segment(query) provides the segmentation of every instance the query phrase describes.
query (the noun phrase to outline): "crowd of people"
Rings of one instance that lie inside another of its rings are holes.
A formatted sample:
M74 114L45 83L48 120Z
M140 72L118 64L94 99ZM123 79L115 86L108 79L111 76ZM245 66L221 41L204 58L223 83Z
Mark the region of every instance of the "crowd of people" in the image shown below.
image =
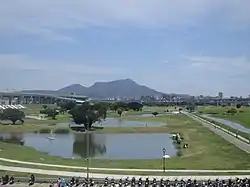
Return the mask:
M189 180L175 180L173 181L161 179L159 180L156 179L150 180L148 178L144 179L141 178L137 179L135 177L116 180L112 178L98 179L94 179L90 178L88 181L86 178L82 179L73 177L70 179L66 179L60 178L55 181L46 181L36 180L35 176L32 173L28 181L29 186L39 182L46 183L44 182L49 182L48 187L76 187L95 186L116 187L114 186L123 187L250 187L250 178L241 179L237 178L237 179L222 180L216 179L218 180L212 180L202 181L187 179ZM12 185L16 182L14 176L4 175L1 180L1 185L5 185L8 184ZM17 182L24 182L17 179L16 183Z

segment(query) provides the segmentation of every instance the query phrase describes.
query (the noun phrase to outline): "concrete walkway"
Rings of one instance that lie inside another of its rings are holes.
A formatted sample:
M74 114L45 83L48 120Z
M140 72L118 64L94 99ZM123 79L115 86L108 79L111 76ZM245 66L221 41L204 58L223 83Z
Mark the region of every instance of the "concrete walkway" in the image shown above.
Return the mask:
M215 124L212 123L208 121L193 114L185 112L182 113L184 114L196 121L200 123L204 126L206 127L215 133L220 136L227 141L233 144L242 150L248 153L250 153L250 144L245 142L243 137L239 138L238 139L235 135L234 137L234 133L230 132L225 132L229 130L227 130L220 127Z
M217 179L217 178L221 179L225 179L236 178L236 177L241 178L249 178L250 176L250 175L237 175L227 176L229 175L221 176L150 176L130 175L124 175L110 174L90 173L89 176L94 178L101 179L102 179L106 177L117 179L129 177L130 178L134 177L138 180L141 176L142 180L148 177L151 181L155 177L158 181L162 178L166 180L169 179L169 180L173 180L177 179L179 180L183 179L185 180L189 179L206 180L210 179L213 180ZM73 177L73 176L78 177L86 177L86 173L82 172L59 171L53 170L36 169L30 168L16 167L0 165L0 170L6 171L19 172L27 173L40 174L48 175L52 176Z
M62 165L48 164L42 163L30 162L15 160L3 158L0 158L0 161L22 164L27 165L43 166L50 167L61 168L76 169L80 169L85 170L88 168L84 167L76 166ZM250 170L165 170L165 172L169 172L188 173L250 173ZM132 172L162 172L162 170L150 169L131 169L113 168L89 168L90 170L105 171L113 171ZM1 167L0 169L1 171Z

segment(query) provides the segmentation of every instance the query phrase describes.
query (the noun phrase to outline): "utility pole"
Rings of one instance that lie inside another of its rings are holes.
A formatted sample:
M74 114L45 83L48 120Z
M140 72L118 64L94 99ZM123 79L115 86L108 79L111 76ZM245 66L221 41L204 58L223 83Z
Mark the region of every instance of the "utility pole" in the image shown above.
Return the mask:
M87 155L87 184L89 187L89 134L90 136L89 131L89 120L88 116L86 116L87 120L87 151L86 149Z

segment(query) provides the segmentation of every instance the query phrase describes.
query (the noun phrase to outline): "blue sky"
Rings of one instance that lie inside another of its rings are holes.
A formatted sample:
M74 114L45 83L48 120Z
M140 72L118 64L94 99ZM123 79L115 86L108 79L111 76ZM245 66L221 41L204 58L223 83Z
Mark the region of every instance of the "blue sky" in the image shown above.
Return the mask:
M248 96L250 92L250 13L248 9L250 5L250 0L220 0L216 1L206 0L191 0L187 1L179 0L107 0L103 1L91 0L52 0L35 1L29 0L14 0L1 2L0 10L1 14L0 21L0 75L1 81L0 90L13 89L57 89L70 84L79 83L88 87L96 81L106 81L124 78L130 78L139 83L167 93L187 93L197 95L215 95L222 90L226 96L237 95Z

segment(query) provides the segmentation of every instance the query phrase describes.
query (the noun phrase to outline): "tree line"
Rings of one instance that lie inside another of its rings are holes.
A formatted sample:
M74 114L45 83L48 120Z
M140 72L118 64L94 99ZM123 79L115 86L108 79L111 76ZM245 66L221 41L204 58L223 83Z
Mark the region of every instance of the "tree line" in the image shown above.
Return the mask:
M58 114L64 114L65 112L71 115L74 122L76 124L85 126L85 128L91 128L92 125L96 122L104 120L107 116L107 111L110 110L115 111L120 115L121 115L123 111L133 110L136 111L141 111L143 107L144 106L140 103L136 102L128 102L130 103L120 102L109 103L105 102L84 102L84 103L80 105L76 105L76 103L75 102L65 101L66 102L61 102L57 104L59 106L56 108L50 108L45 105L44 105L42 110L39 113L44 114L48 117L55 119Z

